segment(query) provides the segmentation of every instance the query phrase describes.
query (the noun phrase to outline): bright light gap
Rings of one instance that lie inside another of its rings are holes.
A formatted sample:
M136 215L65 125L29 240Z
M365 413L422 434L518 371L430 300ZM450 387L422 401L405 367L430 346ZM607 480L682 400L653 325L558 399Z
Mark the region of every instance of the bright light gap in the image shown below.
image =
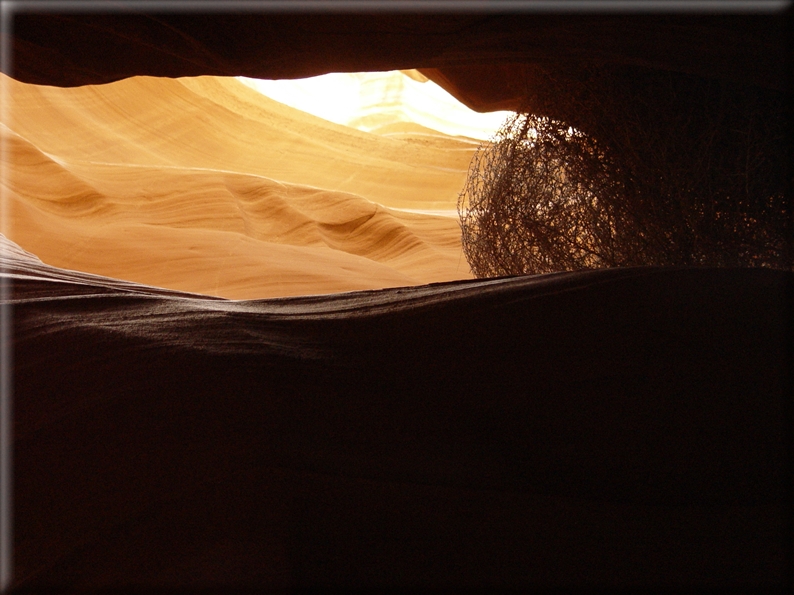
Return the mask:
M241 82L274 100L334 123L347 126L366 132L387 135L400 133L401 125L419 125L410 128L402 127L402 132L409 132L414 136L424 134L431 136L438 133L480 141L489 139L512 113L507 111L479 113L468 108L438 85L415 70L402 71L347 73L332 73L304 79L267 80L238 77Z

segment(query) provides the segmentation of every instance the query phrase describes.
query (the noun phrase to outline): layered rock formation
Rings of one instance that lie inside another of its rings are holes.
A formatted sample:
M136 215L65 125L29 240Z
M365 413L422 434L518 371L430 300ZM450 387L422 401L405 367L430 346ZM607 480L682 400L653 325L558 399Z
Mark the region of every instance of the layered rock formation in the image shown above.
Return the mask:
M137 77L110 84L62 89L3 80L7 100L3 126L5 234L50 264L159 286L238 299L321 293L410 285L470 277L468 266L461 254L459 226L455 218L411 211L446 211L452 214L476 142L435 133L431 136L403 129L401 135L374 135L323 120L268 99L233 78L207 77L176 79Z
M25 87L19 111L39 110L51 96L74 97L48 116L58 133L19 120L2 134L17 163L3 170L35 190L24 196L6 191L16 225L27 229L35 250L2 241L3 352L4 386L13 385L14 574L0 579L27 592L292 591L296 589L447 590L780 590L790 586L791 354L792 272L759 269L633 268L448 283L276 300L232 301L53 267L47 260L75 257L49 248L49 234L78 237L94 262L124 259L126 254L105 255L90 244L130 234L130 250L162 232L188 263L207 234L233 234L243 254L257 254L254 238L287 221L301 245L293 264L334 245L348 267L361 247L345 227L386 226L394 238L438 247L438 254L418 266L381 255L382 286L401 282L401 266L449 269L453 246L435 223L421 233L395 209L368 210L367 195L409 209L425 186L404 190L403 152L388 165L401 174L391 178L377 167L345 182L345 154L338 154L341 174L326 211L277 216L307 198L307 187L266 179L265 161L291 176L290 160L257 159L250 136L265 125L242 99L219 106L216 99L232 90L204 80L122 80L132 76L185 77L207 75L297 78L325 73L418 68L476 109L513 109L532 96L538 113L566 116L536 82L557 73L574 95L589 92L575 70L584 59L598 68L677 73L779 94L785 62L784 20L774 15L698 16L431 14L352 14L40 13L28 9L13 18L13 62L3 65L19 82L77 88ZM159 144L136 142L157 137L143 112L170 102L201 120L180 152L166 133ZM174 186L196 192L180 209L201 204L194 221L202 235L170 220ZM451 180L435 168L450 155L422 148L428 184L442 189ZM244 122L234 140L219 137L202 114ZM123 214L134 206L129 193L144 191L143 226L125 229ZM158 89L135 107L106 95L125 87ZM68 136L80 104L103 125ZM207 159L207 146L220 147L233 172L220 171ZM91 164L97 155L136 155L126 163ZM370 151L365 138L348 132L350 151ZM80 215L62 232L64 208ZM336 291L361 270L346 279L324 279ZM276 123L290 131L290 119L282 112ZM341 131L321 126L325 141ZM86 85L115 82L101 91ZM212 279L198 290L212 294Z

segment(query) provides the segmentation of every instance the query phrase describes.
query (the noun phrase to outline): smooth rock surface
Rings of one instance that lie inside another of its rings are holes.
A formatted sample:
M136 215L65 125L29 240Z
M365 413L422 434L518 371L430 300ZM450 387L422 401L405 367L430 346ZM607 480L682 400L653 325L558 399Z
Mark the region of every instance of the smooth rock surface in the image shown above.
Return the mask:
M239 302L177 293L54 269L14 248L4 251L4 276L14 314L14 493L15 585L32 591L48 586L80 592L98 588L155 589L430 588L773 588L785 582L790 493L790 336L792 273L765 270L624 269L451 283L314 297Z

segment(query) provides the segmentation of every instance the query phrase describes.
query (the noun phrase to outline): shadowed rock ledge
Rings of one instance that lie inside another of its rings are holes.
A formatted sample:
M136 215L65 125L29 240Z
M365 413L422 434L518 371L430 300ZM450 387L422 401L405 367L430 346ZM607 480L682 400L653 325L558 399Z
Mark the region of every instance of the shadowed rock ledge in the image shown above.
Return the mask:
M50 585L81 590L104 587L159 588L429 587L478 588L780 585L785 571L784 529L788 502L790 358L789 329L792 273L759 269L621 269L460 282L324 296L236 302L162 290L49 268L22 252L8 251L4 262L14 316L16 586L34 590Z

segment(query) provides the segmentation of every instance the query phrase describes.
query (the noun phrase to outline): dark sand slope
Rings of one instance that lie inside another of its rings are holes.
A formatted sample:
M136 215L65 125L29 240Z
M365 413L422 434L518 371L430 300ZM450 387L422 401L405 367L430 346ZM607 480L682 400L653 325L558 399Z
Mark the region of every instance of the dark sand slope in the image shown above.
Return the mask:
M789 422L787 407L791 273L762 270L627 269L444 284L313 297L228 302L50 268L24 252L7 250L5 275L13 280L14 335L15 579L19 587L245 587L356 586L360 587L771 586L784 581Z

